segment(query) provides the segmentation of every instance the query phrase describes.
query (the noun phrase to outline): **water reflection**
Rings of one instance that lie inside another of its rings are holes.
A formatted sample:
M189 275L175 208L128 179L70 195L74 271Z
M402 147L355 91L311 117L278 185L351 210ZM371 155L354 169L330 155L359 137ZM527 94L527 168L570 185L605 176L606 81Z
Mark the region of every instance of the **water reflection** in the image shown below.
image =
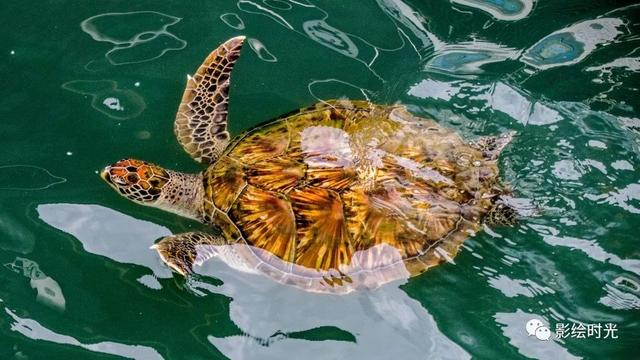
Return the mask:
M407 280L396 281L375 291L363 291L341 296L311 293L278 283L260 274L239 271L216 259L205 262L196 269L198 274L186 282L193 293L203 295L214 293L231 297L230 318L246 335L221 337L209 336L208 341L227 356L234 358L269 358L289 355L303 343L306 348L317 349L307 358L348 357L386 357L397 356L417 358L429 353L443 354L443 358L460 359L470 357L462 348L443 335L430 313L398 287ZM144 275L138 282L157 290L159 283L154 279L170 277L171 273L160 261L155 251L148 248L157 238L170 234L167 229L148 222L142 221L98 205L72 204L44 204L37 207L39 217L48 224L73 235L80 241L86 251L107 257L118 262L140 265L150 269L154 276ZM310 341L295 337L292 333L305 332L324 327L333 327L356 338L356 342L336 340L332 337ZM274 334L287 332L288 336L277 336L277 341L273 340ZM222 280L224 284L213 283L209 277ZM266 347L264 339L272 339Z
M511 84L501 81L488 85L464 81L455 81L445 82L432 79L425 79L414 85L409 89L408 94L418 98L443 100L455 104L459 102L465 102L465 112L478 115L490 116L493 112L497 111L507 115L512 119L524 125L533 125L542 126L555 123L563 119L559 111L552 108L543 101L535 101Z
M38 215L42 221L77 238L82 244L85 251L95 254L105 256L117 262L143 266L151 270L154 276L161 278L168 278L172 276L170 271L159 259L155 250L149 249L157 239L172 234L167 228L145 221L139 220L132 217L99 205L81 204L43 204L36 207Z
M134 359L146 360L149 359L164 359L155 349L146 346L138 345L131 345L113 342L109 341L92 343L83 343L70 336L58 333L51 330L42 325L36 320L21 317L13 311L8 308L4 308L4 311L10 320L10 330L19 333L32 340L38 340L65 345L79 347L93 352L114 355Z
M64 311L66 306L66 301L59 285L56 281L41 271L38 264L31 260L17 256L13 262L5 264L4 267L29 279L31 287L36 290L36 299L39 303L59 311Z
M407 296L398 286L405 281L392 283L375 291L363 291L340 296L309 293L270 281L261 276L239 272L219 261L208 261L199 269L199 273L221 279L224 284L212 290L232 298L230 309L231 318L242 331L250 336L208 337L209 341L230 358L282 358L294 353L302 346L313 351L305 351L307 358L390 358L394 357L419 358L427 354L439 354L442 358L461 359L470 357L462 348L442 334L432 316L416 301ZM311 330L328 326L335 327L354 336L357 342L331 340L311 341L287 337L282 337L265 347L258 339L267 339L280 332L288 333ZM195 288L212 289L202 282L194 281L189 284Z
M623 24L622 19L614 18L599 18L599 19L583 21L552 33L540 40L525 51L522 57L522 61L538 69L546 69L574 64L580 62L595 50L599 46L604 46L613 41L619 35L623 33L617 29Z

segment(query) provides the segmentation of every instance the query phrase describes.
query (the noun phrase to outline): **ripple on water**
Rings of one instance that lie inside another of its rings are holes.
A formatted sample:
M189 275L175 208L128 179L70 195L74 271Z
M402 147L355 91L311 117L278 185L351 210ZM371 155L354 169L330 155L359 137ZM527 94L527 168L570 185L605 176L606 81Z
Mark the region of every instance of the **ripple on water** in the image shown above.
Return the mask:
M504 61L510 59L516 59L519 55L519 51L508 47L484 41L475 41L471 42L465 42L456 44L446 45L436 51L435 56L427 62L425 69L429 71L444 72L451 75L462 77L483 73L482 66L486 64Z
M626 276L619 276L610 283L605 284L604 288L606 295L599 300L600 303L616 310L635 310L640 309L640 285L637 280L634 280Z
M599 204L607 204L617 206L632 214L640 214L640 184L636 183L633 183L618 189L613 190L603 194L585 194L585 198L593 201Z
M58 184L65 183L67 179L53 174L48 170L38 166L17 164L15 165L4 165L0 166L0 190L15 190L22 191L43 190ZM20 181L20 185L16 185L16 181Z
M237 4L238 8L245 13L262 15L271 19L287 29L304 36L338 53L361 62L373 75L382 80L372 67L382 50L390 50L380 48L371 44L361 37L344 32L334 25L328 25L327 20L329 15L326 11L315 5L296 1L290 1L291 8L284 9L273 2L261 2L246 0L239 0Z
M0 249L25 254L29 253L35 248L36 236L31 228L33 227L22 223L17 216L8 212L4 213L0 212Z
M518 352L523 355L531 358L544 359L580 359L571 354L562 344L558 343L553 334L550 341L541 341L527 334L526 327L527 322L532 319L544 319L543 323L549 326L549 320L536 314L528 313L519 309L512 313L496 313L495 318L496 322L502 326L502 330L505 336L509 339L509 343L517 348Z
M123 90L119 88L117 82L112 80L74 80L64 83L61 87L72 92L83 95L87 95L91 97L91 106L95 109L111 118L118 120L130 119L136 117L142 113L146 107L146 104L141 96L131 90Z
M222 21L228 26L232 28L237 30L241 30L245 29L245 25L243 21L237 14L233 13L225 13L220 16L221 21Z
M313 40L329 48L346 56L354 58L358 56L358 49L354 42L343 32L328 24L323 20L310 20L303 23L303 28L306 34Z
M420 54L425 49L433 47L438 49L445 44L425 28L426 20L416 11L415 11L404 2L395 0L376 0L381 9L392 19L407 28L421 43L415 50Z
M276 62L277 60L276 56L271 53L262 42L257 39L253 38L248 38L248 42L251 48L261 60L268 62Z
M281 0L263 0L263 4L270 6L270 7L282 10L288 10L292 9L292 5L289 3L285 1Z
M598 19L583 21L552 33L537 42L524 52L521 60L525 63L539 69L546 69L574 64L580 62L595 50L599 46L603 46L615 40L618 35L623 33L617 29L624 23L621 19L615 18L600 18Z
M81 29L97 41L113 43L114 47L104 55L110 63L114 65L132 64L154 60L160 57L169 51L185 49L187 43L167 30L171 26L179 22L180 18L153 11L135 11L137 12L111 13L100 14L86 19L81 23Z
M463 5L479 9L488 13L498 20L512 21L524 19L528 16L533 8L534 0L451 0L452 3Z

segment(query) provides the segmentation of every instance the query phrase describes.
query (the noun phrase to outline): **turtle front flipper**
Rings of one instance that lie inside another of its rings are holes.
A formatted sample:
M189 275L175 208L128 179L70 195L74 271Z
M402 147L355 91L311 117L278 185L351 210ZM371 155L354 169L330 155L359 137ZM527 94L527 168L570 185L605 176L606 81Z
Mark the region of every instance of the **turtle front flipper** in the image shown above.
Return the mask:
M193 76L188 78L186 88L175 120L174 129L177 139L183 147L196 161L206 164L213 163L227 146L230 139L230 135L227 130L227 122L229 95L229 89L231 72L239 56L245 37L239 36L228 40L212 52L204 61Z
M193 272L192 268L194 264L199 265L210 258L216 255L215 247L229 244L223 236L197 232L190 232L181 234L165 237L151 247L157 250L161 258L170 268L184 276Z

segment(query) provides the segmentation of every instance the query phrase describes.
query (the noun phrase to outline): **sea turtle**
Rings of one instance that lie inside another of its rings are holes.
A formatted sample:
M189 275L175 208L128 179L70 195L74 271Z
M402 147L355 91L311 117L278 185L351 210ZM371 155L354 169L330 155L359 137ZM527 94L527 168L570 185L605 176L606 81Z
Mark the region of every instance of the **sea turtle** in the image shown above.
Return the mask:
M192 272L192 266L216 255L232 266L245 271L264 274L280 282L314 292L345 293L361 288L374 288L391 281L416 275L444 261L452 261L464 239L479 230L483 222L511 224L516 212L498 199L505 191L498 178L497 157L512 138L512 133L466 141L455 132L427 119L415 116L399 105L378 105L363 101L340 100L324 101L285 115L231 139L227 126L231 70L239 57L244 37L235 37L222 44L207 57L194 76L189 78L175 121L175 133L181 145L196 161L209 166L203 172L195 174L178 173L141 160L124 159L106 167L101 175L117 192L133 201L195 219L211 226L212 232L192 232L165 237L154 245L163 261L184 276Z

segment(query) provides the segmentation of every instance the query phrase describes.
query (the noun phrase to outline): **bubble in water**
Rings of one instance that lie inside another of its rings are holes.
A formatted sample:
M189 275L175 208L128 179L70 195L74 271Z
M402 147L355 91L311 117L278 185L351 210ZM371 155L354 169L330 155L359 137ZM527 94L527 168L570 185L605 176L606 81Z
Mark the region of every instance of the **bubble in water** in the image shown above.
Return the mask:
M142 140L146 140L151 138L151 134L149 131L145 130L141 131L139 131L136 136L140 139Z
M122 111L125 109L120 105L119 99L114 97L107 97L103 102L104 105L113 110Z

